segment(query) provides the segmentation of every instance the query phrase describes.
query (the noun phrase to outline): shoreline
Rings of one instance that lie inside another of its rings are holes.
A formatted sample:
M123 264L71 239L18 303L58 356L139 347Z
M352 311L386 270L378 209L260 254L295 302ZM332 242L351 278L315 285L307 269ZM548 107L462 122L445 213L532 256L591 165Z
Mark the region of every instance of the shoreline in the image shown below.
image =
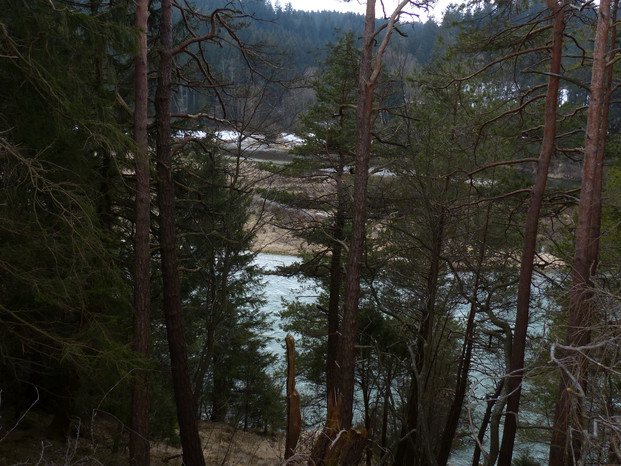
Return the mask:
M294 237L291 233L269 224L264 226L258 231L254 242L251 249L258 253L294 256L299 256L305 244L301 239Z

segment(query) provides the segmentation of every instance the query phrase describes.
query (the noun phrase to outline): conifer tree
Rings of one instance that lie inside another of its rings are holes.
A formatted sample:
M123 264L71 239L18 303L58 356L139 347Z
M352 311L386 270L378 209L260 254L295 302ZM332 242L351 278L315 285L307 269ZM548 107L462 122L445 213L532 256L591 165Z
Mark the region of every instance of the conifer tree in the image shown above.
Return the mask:
M118 253L122 248L119 220L110 217L108 208L102 209L102 183L102 154L123 154L131 147L114 111L115 62L107 56L111 47L121 52L130 41L130 31L116 21L119 9L105 9L91 16L91 4L78 5L61 2L15 2L8 3L0 12L0 126L1 141L0 196L0 270L2 291L0 295L0 325L5 336L0 364L3 397L2 410L12 405L18 414L37 398L36 410L52 412L51 433L55 436L68 434L71 422L77 414L87 420L110 387L110 381L121 379L130 359L123 347L127 337L123 331L129 295Z
M339 422L343 428L351 427L353 417L355 344L357 331L357 319L360 290L360 274L363 256L366 231L367 203L367 194L371 153L371 143L374 118L374 91L380 75L383 57L396 24L410 0L402 0L393 11L386 26L382 28L384 35L375 54L374 49L377 33L375 25L376 4L375 0L367 0L364 32L362 42L360 67L358 77L358 98L356 110L356 119L357 137L353 199L352 227L347 266L342 321L338 349L338 365L341 371L337 388L337 399L340 406Z
M134 156L135 164L135 205L134 250L135 261L134 274L134 318L133 331L134 335L133 350L145 357L149 354L150 320L150 232L151 228L150 213L150 173L148 131L148 82L147 78L148 68L147 62L148 48L147 44L148 0L139 0L136 5L135 25L137 30L137 39L136 56L134 60L134 137L136 148ZM130 465L145 466L150 465L149 439L149 402L148 379L146 371L135 374L132 395L132 429L130 433Z
M159 214L159 235L164 301L164 313L166 324L176 408L185 463L199 466L205 464L197 422L198 421L188 362L187 344L185 340L176 242L175 199L172 159L171 104L171 82L173 62L172 5L169 0L161 1L160 36L158 82L155 100L155 115L157 130L157 183Z
M535 181L532 189L527 216L525 223L524 244L521 260L519 283L510 370L507 386L508 397L502 443L499 456L499 464L510 465L516 432L524 364L526 339L527 335L535 254L537 249L537 238L540 213L547 181L550 163L556 144L556 133L560 78L562 62L566 9L566 2L548 1L548 8L553 19L553 31L550 55L550 70L546 94L544 131Z
M310 169L316 180L324 179L334 187L329 201L324 194L317 201L309 200L309 205L316 208L317 203L325 208L328 217L315 225L306 226L301 233L309 244L321 245L329 256L327 320L326 390L331 402L335 405L336 383L338 379L337 355L341 300L345 254L345 238L347 227L349 170L353 161L355 125L353 109L356 97L355 71L359 65L359 53L355 46L354 34L350 31L342 36L337 43L329 47L329 54L315 83L316 102L301 118L301 125L298 131L304 142L294 150L301 158L293 162L291 169L295 171L300 170L304 178ZM316 267L322 258L314 254L310 267Z
M576 230L575 249L572 266L573 270L569 304L566 346L575 349L575 353L569 355L567 367L562 367L550 451L549 463L554 466L580 463L585 426L583 419L585 408L583 399L575 399L576 395L584 398L588 371L587 357L580 351L590 343L593 311L593 286L592 277L597 267L598 247L592 245L599 243L601 196L603 161L597 161L606 145L607 123L602 121L603 115L609 115L604 106L611 104L606 97L606 76L611 10L611 1L602 0L597 11L597 25L594 40L592 71L584 152L583 175Z

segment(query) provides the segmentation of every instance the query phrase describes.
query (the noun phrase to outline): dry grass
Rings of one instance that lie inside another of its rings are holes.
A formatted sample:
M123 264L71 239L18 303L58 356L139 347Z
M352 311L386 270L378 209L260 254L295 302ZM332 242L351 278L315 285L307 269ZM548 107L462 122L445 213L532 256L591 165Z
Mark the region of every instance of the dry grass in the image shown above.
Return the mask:
M119 466L128 464L128 431L124 426L114 419L98 416L92 429L76 423L72 438L65 440L53 435L48 429L50 417L32 411L22 420L15 430L5 437L7 426L1 425L0 438L0 466L27 465L90 465ZM224 466L247 465L267 466L281 464L284 452L284 434L261 435L236 429L227 424L204 421L199 425L207 465L220 465ZM181 449L164 443L151 442L151 464L177 466L182 464Z
M271 254L298 255L302 247L308 249L308 245L298 238L293 235L291 231L286 230L270 223L265 223L257 232L256 238L253 247L255 251Z
M324 212L287 206L283 204L265 199L261 195L256 195L252 207L253 214L247 226L255 231L256 237L253 249L260 252L277 254L298 255L302 249L311 250L317 246L312 246L302 240L295 234L296 230L303 230L311 224L315 224L323 218ZM302 195L308 198L325 199L335 195L335 188L333 180L324 176L293 177L269 172L258 167L256 163L250 162L243 165L242 174L247 183L255 189L281 191Z
M267 466L281 464L284 452L284 434L266 435L260 435L237 429L227 424L219 423L213 423L206 421L201 423L200 434L203 441L206 464L211 465L246 465ZM177 448L172 448L163 444L158 444L152 446L152 464L181 465L181 450Z

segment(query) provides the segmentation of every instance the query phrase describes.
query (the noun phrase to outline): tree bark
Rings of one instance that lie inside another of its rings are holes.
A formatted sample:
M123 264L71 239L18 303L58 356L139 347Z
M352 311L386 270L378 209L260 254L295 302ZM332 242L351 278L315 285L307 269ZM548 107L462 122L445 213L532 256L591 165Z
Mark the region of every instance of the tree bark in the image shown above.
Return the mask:
M603 173L603 169L606 146L606 136L608 133L608 124L610 105L613 89L613 84L614 56L619 52L611 47L611 55L607 60L606 74L603 93L604 97L599 135L595 171ZM592 259L591 271L591 275L595 275L597 268L601 226L602 198L603 176L596 178L594 188L595 195L593 202L591 225L591 237L589 254ZM615 45L617 34L616 22L618 11L618 4L619 0L613 0L610 34L610 43Z
M136 143L135 162L135 217L134 250L135 259L134 282L133 350L146 360L149 353L150 297L150 196L149 149L147 131L148 105L147 56L147 38L148 0L137 0L136 27L138 31L137 49L134 64L135 105L134 110L134 139ZM130 466L148 466L150 462L149 435L149 403L148 376L146 371L138 370L134 376L132 391L131 429L129 442Z
M387 47L395 25L404 7L408 4L410 0L402 0L393 12L389 21L385 28L385 35L375 54L375 64L373 64L373 54L376 37L375 22L375 0L367 0L358 87L358 100L356 110L357 135L353 202L352 229L345 285L343 313L339 342L338 363L340 370L338 393L341 402L340 419L342 428L347 429L352 426L353 412L355 360L355 345L357 333L357 319L360 289L360 277L365 245L367 210L368 173L371 154L371 133L373 125L373 111L374 89L380 74L383 54Z
M285 459L290 458L294 453L300 436L302 423L300 407L300 396L295 387L295 344L292 336L289 333L286 337L287 365L287 380L286 384L287 390L287 425L286 436Z
M508 396L502 441L498 462L499 466L510 466L512 458L516 433L524 365L525 350L528 325L534 257L536 253L538 226L541 208L546 185L550 161L555 148L559 82L561 68L563 44L563 36L565 28L565 0L559 5L553 0L548 0L548 7L554 18L550 71L545 108L543 141L526 219L524 241L520 272L516 310L516 317L511 354L510 371L508 375L507 386Z
M395 463L405 465L412 465L421 463L430 464L436 464L436 456L428 453L431 442L425 423L428 421L420 410L426 401L422 396L427 385L424 374L429 374L429 353L428 349L432 344L432 340L436 315L436 304L440 274L441 256L444 244L445 224L445 213L443 209L437 216L437 224L432 226L432 232L433 242L430 248L431 252L429 271L427 277L426 301L417 338L416 352L412 362L413 369L409 397L407 401L407 416L395 454Z
M481 246L476 266L476 274L473 289L469 314L458 368L455 395L448 414L443 433L437 461L439 465L444 465L448 462L454 437L458 427L460 415L462 410L468 384L468 378L472 357L472 350L474 342L476 324L475 320L477 312L477 297L479 292L482 268L485 257L486 246L489 224L489 217L491 206L487 208L487 214L485 223L481 237Z
M360 276L365 242L367 206L368 172L370 160L371 126L374 85L370 80L372 68L373 44L375 29L375 0L367 0L367 6L359 78L358 100L356 113L357 135L353 203L352 232L347 268L343 315L339 340L338 363L340 370L339 391L341 398L340 425L345 429L351 428L353 413L355 358L355 344L357 333L357 319L360 288Z
M601 183L603 163L598 163L598 155L604 146L606 134L601 130L605 87L607 46L610 21L610 0L602 0L599 6L597 27L594 44L592 73L584 154L583 177L578 213L571 289L566 340L566 346L579 347L584 346L590 342L591 302L593 295L593 285L591 279L598 252L592 245L595 231L599 236L599 225L594 224L600 220L596 212L601 202ZM573 464L581 458L584 407L582 397L586 381L587 363L586 358L578 352L567 353L566 364L561 373L550 451L549 464L553 466Z
M491 419L495 405L498 402L499 398L503 392L503 387L505 380L501 378L495 392L492 396L487 398L487 403L486 410L481 423L477 436L477 441L473 455L472 465L477 466L480 464L481 446L484 441L486 431Z
M344 236L345 218L345 196L343 182L343 167L340 163L336 176L337 190L337 208L335 216L332 243L331 247L332 251L330 269L329 302L328 305L328 334L327 353L326 376L326 386L327 396L331 398L332 404L336 404L336 397L339 375L339 368L337 364L338 350L339 318L342 278L342 256Z
M156 107L158 199L160 226L160 247L164 301L164 310L169 348L173 383L184 463L190 465L203 466L205 462L197 426L197 415L188 364L186 341L184 335L179 273L177 264L174 183L172 169L171 128L171 87L172 61L172 8L170 0L161 0L160 45L160 61L155 102Z

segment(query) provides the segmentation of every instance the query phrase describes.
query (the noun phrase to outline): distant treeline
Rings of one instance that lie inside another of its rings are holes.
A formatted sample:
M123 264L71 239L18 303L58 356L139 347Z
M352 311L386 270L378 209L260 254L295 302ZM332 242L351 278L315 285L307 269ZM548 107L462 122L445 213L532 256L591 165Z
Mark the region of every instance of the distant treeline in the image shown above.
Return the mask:
M269 0L239 0L232 2L225 0L197 0L197 5L206 14L218 8L230 8L239 10L259 20L253 22L239 34L248 44L261 44L275 47L288 57L287 62L296 72L301 73L308 67L315 66L318 60L323 60L327 43L335 43L341 34L350 30L361 35L364 24L364 15L353 13L344 13L332 11L310 12L294 10L289 3L282 7L273 7ZM391 44L392 48L411 55L421 64L425 64L429 58L434 47L440 26L431 20L427 22L416 22L403 28ZM218 62L217 54L214 50L213 58ZM225 54L225 48L221 48L221 54Z

